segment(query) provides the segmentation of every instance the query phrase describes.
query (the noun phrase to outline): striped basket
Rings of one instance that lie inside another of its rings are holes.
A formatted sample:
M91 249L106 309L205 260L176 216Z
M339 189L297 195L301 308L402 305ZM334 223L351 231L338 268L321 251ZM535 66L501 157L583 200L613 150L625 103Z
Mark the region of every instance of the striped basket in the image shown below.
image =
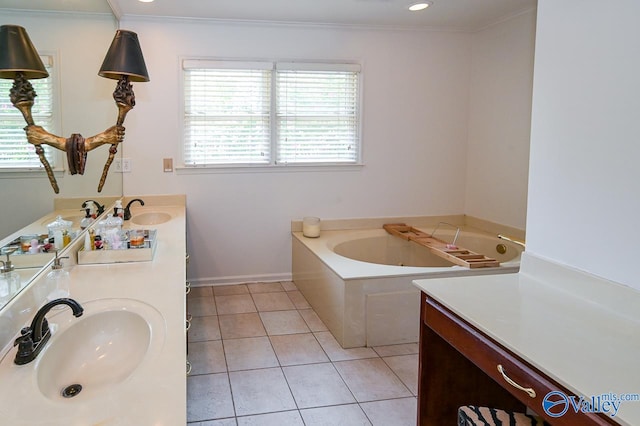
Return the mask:
M458 409L458 426L551 426L540 417L521 413L508 412L503 410L486 407L469 406L463 406Z

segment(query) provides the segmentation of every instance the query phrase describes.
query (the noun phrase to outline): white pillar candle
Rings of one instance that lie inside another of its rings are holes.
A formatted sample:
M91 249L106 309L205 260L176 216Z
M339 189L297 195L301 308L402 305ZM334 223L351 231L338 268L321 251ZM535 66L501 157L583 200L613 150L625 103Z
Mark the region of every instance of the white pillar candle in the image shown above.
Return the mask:
M305 237L316 238L320 236L320 219L316 217L303 217L303 234Z

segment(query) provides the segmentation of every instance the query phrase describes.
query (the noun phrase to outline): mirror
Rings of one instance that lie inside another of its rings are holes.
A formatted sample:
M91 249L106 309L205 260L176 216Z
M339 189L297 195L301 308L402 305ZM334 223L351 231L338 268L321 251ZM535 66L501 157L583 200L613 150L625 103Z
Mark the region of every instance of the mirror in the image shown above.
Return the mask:
M20 25L26 29L39 54L51 58L54 105L54 125L47 131L66 138L77 132L86 137L97 134L115 124L118 111L112 96L116 82L97 76L100 67L118 26L106 0L91 0L80 7L72 1L52 0L45 2L0 0L0 25L7 24ZM4 247L24 234L47 234L47 224L53 222L57 210L66 220L73 220L73 229L79 238L79 222L85 214L81 207L84 200L93 199L108 207L122 195L122 176L112 165L102 191L98 194L98 186L104 165L109 155L108 145L88 152L84 175L69 175L65 154L57 153L55 176L60 189L59 194L55 194L43 169L14 171L0 170L0 247ZM33 276L50 263L53 254L41 253L37 255L23 254L19 250L10 257L22 279L21 288L26 287ZM80 15L76 13L42 13L43 9L61 11L66 9L90 12ZM1 105L10 105L7 93L0 93ZM122 154L122 144L118 149L117 160Z

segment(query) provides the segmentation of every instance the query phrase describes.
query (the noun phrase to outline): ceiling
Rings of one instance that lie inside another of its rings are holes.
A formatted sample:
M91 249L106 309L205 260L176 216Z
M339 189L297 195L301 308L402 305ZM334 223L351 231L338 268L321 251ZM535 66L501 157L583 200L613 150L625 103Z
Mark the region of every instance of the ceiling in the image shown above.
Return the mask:
M410 12L407 7L418 0L214 0L156 0L151 3L143 3L137 0L0 0L0 9L88 12L97 13L113 13L119 19L136 16L175 17L245 21L289 22L309 24L325 24L416 29L439 29L476 30L526 10L536 7L537 0L429 0L433 4L425 10L417 12Z

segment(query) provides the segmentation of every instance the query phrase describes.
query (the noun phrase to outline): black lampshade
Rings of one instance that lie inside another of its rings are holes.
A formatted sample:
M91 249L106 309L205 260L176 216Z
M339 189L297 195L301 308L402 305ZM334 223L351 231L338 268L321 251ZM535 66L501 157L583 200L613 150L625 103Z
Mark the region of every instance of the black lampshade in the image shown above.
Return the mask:
M23 27L15 25L2 25L0 28L0 78L9 79L14 79L17 73L22 73L26 79L36 79L45 78L49 76L37 51L33 45L26 31Z
M125 30L117 30L113 40L98 74L103 77L118 80L124 75L129 76L129 80L133 82L148 82L149 78L136 32Z

